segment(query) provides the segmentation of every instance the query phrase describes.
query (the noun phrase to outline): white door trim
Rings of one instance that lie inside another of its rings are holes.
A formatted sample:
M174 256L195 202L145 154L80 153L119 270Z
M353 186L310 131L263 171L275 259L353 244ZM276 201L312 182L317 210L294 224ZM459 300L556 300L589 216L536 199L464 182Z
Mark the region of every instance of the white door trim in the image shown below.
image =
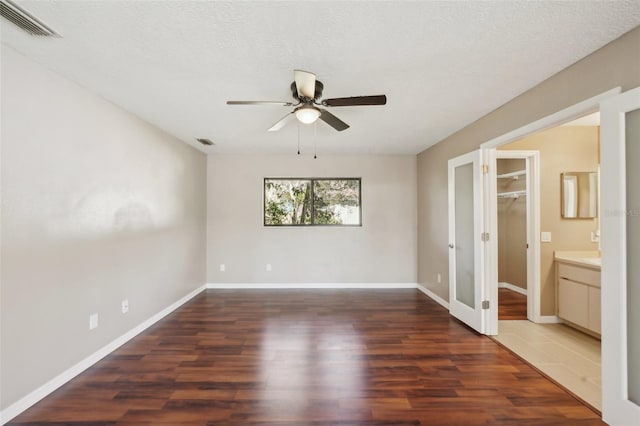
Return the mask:
M496 148L514 141L544 130L552 128L591 113L599 111L600 107L600 103L604 100L611 98L621 93L621 87L617 87L585 100L528 124L483 143L480 147L484 149Z
M528 124L492 139L480 145L481 150L489 151L541 131L546 130L588 114L599 111L601 102L614 97L621 93L621 87L616 87L599 94ZM493 282L491 276L492 270L491 265L498 261L495 253L490 249L486 256L487 267L486 286L485 291L490 301L490 308L488 314L487 328L490 334L497 334L497 278ZM486 191L484 202L488 209L492 204L490 191ZM539 232L532 238L532 243L539 245ZM544 323L545 317L538 315L537 320ZM488 214L487 220L492 221L493 217ZM488 152L487 157L491 157L491 152ZM535 201L539 206L539 198ZM534 322L536 319L534 306ZM538 222L538 232L540 226ZM539 248L537 252L539 257Z

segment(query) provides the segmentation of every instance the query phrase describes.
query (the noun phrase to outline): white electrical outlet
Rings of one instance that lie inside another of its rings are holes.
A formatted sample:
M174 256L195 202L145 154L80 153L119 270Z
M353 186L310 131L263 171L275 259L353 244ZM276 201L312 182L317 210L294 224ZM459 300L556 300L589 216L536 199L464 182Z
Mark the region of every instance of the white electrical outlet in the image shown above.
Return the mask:
M269 263L267 263L265 267L266 271L268 272L272 271L272 265Z
M89 329L92 330L98 327L98 313L93 313L95 314L91 314L89 318Z
M129 310L129 303L127 299L126 299L122 301L121 304L122 313L124 314L128 312Z
M599 231L591 231L591 242L598 242L599 240Z
M545 232L541 232L540 242L551 242L552 240L552 233L548 231L543 231Z
M437 275L437 283L441 283L442 280L441 275L439 272Z
M225 265L226 264L220 264L219 270L222 272L224 272L226 268Z

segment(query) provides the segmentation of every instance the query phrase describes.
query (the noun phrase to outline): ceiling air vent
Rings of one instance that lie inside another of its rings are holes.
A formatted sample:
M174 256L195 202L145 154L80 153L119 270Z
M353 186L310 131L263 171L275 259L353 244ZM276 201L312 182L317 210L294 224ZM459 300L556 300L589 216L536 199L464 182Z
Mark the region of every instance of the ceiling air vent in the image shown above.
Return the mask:
M22 29L32 35L48 37L53 36L59 36L57 33L27 12L8 0L0 0L0 11L2 16Z
M202 144L207 146L211 146L215 144L209 139L203 138L197 138L196 140Z

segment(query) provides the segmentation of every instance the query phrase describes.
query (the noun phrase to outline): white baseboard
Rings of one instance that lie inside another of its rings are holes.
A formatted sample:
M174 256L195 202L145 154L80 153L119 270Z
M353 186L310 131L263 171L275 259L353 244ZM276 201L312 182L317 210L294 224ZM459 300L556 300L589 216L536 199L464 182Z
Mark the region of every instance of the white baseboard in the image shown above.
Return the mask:
M526 296L527 294L527 290L507 282L499 282L498 285L499 288L505 288L518 293Z
M449 310L449 303L442 298L425 287L421 285L417 284L416 286L418 290L419 290L424 294L442 306L448 310Z
M449 310L449 303L428 289L416 283L208 283L206 286L207 289L268 289L400 289L415 288L448 310Z
M449 303L428 289L416 283L208 283L206 286L207 289L284 289L398 289L415 288L448 310L449 310Z
M543 324L547 323L551 324L556 323L562 323L563 321L558 317L554 315L549 315L551 316L539 316L534 322Z
M396 289L417 288L417 283L209 283L205 285L207 289Z
M204 290L206 286L202 285L182 298L116 339L41 386L6 408L6 409L0 412L0 424L5 424L42 399L106 356L131 339L191 299Z

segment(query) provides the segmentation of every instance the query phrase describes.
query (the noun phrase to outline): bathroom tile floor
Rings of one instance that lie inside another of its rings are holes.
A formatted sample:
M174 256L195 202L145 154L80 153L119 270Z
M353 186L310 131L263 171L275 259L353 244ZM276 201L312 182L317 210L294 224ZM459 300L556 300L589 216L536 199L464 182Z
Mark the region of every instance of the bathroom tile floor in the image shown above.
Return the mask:
M593 407L598 410L602 411L601 394L601 348L600 341L562 324L538 324L525 320L499 321L499 334L493 338Z

